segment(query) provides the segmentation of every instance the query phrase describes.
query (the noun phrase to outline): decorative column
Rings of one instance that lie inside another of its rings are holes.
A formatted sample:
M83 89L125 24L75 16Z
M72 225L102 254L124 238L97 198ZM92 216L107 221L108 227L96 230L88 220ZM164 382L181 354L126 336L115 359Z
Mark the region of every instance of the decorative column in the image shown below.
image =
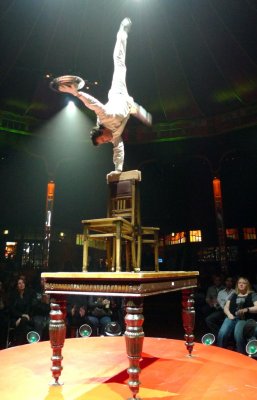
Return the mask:
M192 354L194 343L194 337L195 339L193 332L195 324L195 317L194 300L193 289L186 289L182 290L182 317L183 325L185 332L184 339L185 337L185 344L189 354L189 356L192 356Z
M47 185L46 207L46 211L45 230L44 238L43 251L43 264L45 268L49 268L49 258L50 246L51 232L51 228L53 209L54 202L55 184L53 181L49 181Z
M139 364L141 358L144 336L143 328L142 328L144 320L143 311L143 298L126 298L126 313L125 317L126 329L125 334L126 348L129 361L129 367L127 371L129 375L128 385L133 395L133 397L127 400L140 400L137 396L139 389L140 382L139 379L139 375L141 371Z
M220 254L220 261L221 269L223 272L227 272L227 263L226 240L226 235L224 223L223 211L222 196L221 187L221 183L220 179L215 177L213 180L213 189L214 201L216 218L216 222L218 238Z

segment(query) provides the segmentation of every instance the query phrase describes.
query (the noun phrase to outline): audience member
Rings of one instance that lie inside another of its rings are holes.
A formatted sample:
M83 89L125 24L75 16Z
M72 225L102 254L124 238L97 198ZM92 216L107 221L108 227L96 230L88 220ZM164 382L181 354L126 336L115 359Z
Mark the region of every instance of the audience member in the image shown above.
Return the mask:
M0 349L1 349L5 348L6 344L6 340L8 327L8 313L7 302L7 298L4 286L2 281L0 281Z
M215 306L215 311L214 311L207 316L205 320L206 324L209 329L209 332L214 334L217 339L218 332L226 316L224 312L224 307L227 301L231 294L235 292L233 288L233 284L234 282L233 278L228 276L225 280L225 288L220 290L218 293L217 298L217 302Z
M224 289L224 285L222 283L222 279L220 275L213 275L212 280L213 280L213 284L207 288L207 291L205 299L205 304L202 308L202 314L205 319L208 315L217 310L217 306L219 309L219 305L217 301L218 294L220 290Z
M112 321L118 322L120 326L122 331L126 330L125 329L125 309L124 298L118 297L111 297L110 300L110 308L112 312L112 316L111 317Z
M67 323L68 333L69 337L74 337L78 336L78 331L80 327L84 324L88 324L92 329L92 335L95 336L97 335L97 328L90 321L88 317L88 296L70 296L68 308L67 313Z
M104 336L106 325L112 321L112 309L115 305L115 301L111 301L111 297L102 297L90 296L89 299L88 303L89 309L89 313L88 318L90 322L95 329L100 329L100 334Z
M14 344L19 345L27 343L27 333L33 329L32 314L32 309L33 301L35 297L34 293L30 290L26 288L26 284L24 278L19 278L17 284L16 290L12 294L10 300L10 326L14 328Z
M235 291L230 297L227 301L224 308L224 313L227 315L218 333L217 344L220 347L226 348L229 340L234 333L234 337L236 345L236 350L241 353L245 355L245 341L243 335L243 330L247 320L257 312L257 294L251 290L249 280L241 276L237 281Z

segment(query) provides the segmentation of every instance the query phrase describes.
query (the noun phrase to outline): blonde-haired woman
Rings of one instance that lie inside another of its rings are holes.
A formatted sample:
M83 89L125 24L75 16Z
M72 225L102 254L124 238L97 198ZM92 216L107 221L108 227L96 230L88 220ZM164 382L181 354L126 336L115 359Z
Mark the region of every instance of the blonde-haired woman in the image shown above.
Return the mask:
M219 331L217 340L217 344L219 347L226 348L229 340L234 333L234 337L236 345L236 350L241 353L245 354L245 347L246 343L243 337L243 329L246 323L246 319L257 317L257 294L252 291L250 283L248 279L244 277L240 277L237 281L235 291L229 298L226 303L224 308L224 312L226 317Z

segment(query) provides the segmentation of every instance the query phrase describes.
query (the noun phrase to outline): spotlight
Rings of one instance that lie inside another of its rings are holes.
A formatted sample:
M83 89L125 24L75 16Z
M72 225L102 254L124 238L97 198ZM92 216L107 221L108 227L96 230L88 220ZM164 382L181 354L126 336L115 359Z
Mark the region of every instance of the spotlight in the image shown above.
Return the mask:
M252 339L254 340L250 340L247 344L246 347L246 351L249 356L250 357L251 357L257 353L257 341L256 339Z
M215 341L215 337L212 333L208 333L206 334L202 337L201 342L205 345L209 346L212 345Z
M121 328L118 322L113 322L115 321L108 323L105 328L105 334L108 336L120 336L122 332Z
M30 331L29 333L28 331L27 338L28 343L30 343L30 344L39 342L40 339L40 335L35 331Z
M81 337L87 337L91 336L92 332L92 328L87 324L82 324L84 325L81 325L79 329L79 333Z
M67 108L69 112L71 112L75 110L75 103L71 100L70 99L67 105Z

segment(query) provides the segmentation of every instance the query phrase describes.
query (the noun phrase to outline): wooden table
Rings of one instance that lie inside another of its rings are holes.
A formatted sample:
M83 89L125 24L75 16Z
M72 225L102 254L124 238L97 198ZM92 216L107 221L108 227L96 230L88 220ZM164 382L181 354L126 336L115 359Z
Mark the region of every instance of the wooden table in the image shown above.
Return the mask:
M143 328L143 301L144 297L175 291L182 291L182 312L183 324L185 331L186 346L190 356L191 355L194 343L194 337L193 333L195 317L193 294L193 290L197 285L197 278L199 274L197 271L180 271L172 272L141 272L137 273L129 272L112 272L100 273L86 272L70 273L66 272L54 273L42 273L41 275L45 282L45 293L50 294L53 301L51 305L49 333L50 331L50 340L53 351L52 362L52 372L54 380L53 384L58 386L62 368L61 364L62 358L61 352L64 344L66 328L65 324L66 312L66 295L75 295L116 296L125 298L126 313L125 318L126 330L124 334L125 338L127 355L129 360L129 366L128 370L129 378L128 384L133 396L134 400L139 399L137 396L140 384L139 379L140 370L139 363L142 352L144 335Z

